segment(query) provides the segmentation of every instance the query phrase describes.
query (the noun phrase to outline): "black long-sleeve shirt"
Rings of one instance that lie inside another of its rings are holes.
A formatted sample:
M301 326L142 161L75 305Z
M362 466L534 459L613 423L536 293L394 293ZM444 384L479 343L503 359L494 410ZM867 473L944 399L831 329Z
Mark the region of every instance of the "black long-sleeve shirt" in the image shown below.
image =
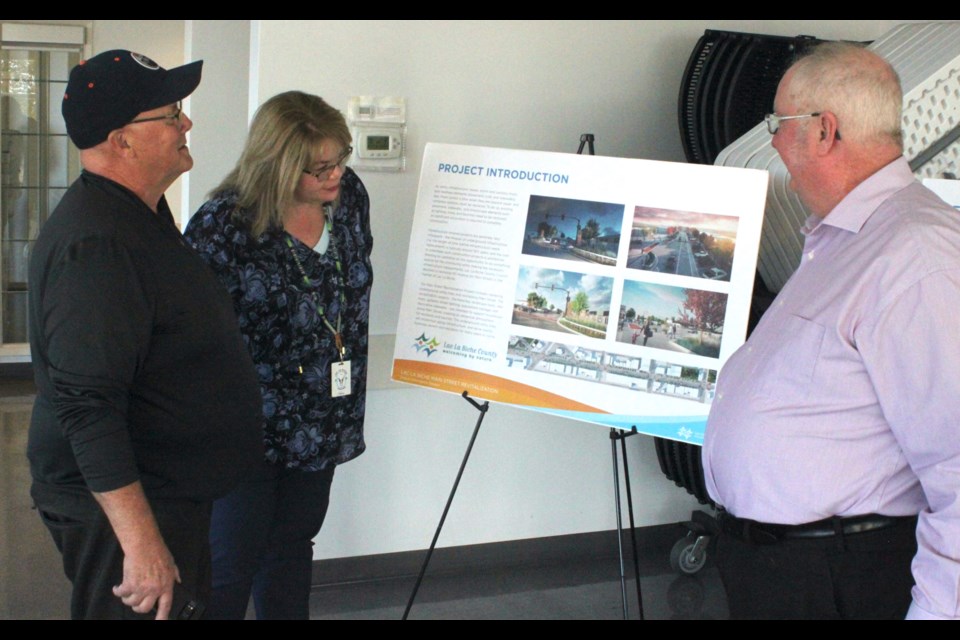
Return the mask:
M248 467L263 457L261 401L255 370L240 335L230 298L205 263L184 243L163 198L156 214L131 191L101 176L86 171L69 189L39 235L30 260L29 332L38 393L30 428L28 448L35 493L107 491L141 480L148 497L210 500L228 491Z

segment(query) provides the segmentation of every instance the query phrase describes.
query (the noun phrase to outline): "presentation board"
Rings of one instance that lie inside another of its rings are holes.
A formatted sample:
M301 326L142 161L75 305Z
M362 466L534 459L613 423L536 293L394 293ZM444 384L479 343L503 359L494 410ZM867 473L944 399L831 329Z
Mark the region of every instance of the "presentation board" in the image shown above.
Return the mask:
M540 411L581 421L700 444L722 364L745 340L767 184L765 171L664 162L430 143L425 148L402 297L392 375L394 380Z

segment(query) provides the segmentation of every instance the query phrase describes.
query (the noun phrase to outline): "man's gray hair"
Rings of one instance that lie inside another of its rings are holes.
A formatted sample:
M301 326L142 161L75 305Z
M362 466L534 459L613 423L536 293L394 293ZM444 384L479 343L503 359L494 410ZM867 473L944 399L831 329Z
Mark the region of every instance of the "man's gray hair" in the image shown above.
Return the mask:
M902 92L899 77L892 67L878 55L857 44L842 42L828 42L817 46L797 61L791 69L793 73L789 87L789 94L798 108L807 112L831 111L836 115L842 139L861 144L895 144L902 150L901 112L902 106Z

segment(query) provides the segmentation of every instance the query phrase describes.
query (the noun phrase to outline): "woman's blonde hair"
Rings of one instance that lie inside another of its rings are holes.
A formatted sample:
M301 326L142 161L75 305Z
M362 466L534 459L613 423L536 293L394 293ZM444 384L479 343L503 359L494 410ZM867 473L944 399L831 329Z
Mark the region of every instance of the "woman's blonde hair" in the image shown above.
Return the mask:
M289 91L272 97L258 109L251 124L244 149L235 167L212 193L213 197L231 190L238 194L238 207L255 238L268 229L282 227L284 213L293 201L295 190L304 170L316 161L315 154L320 152L322 141L333 140L344 150L351 144L351 137L343 115L319 97L298 91Z

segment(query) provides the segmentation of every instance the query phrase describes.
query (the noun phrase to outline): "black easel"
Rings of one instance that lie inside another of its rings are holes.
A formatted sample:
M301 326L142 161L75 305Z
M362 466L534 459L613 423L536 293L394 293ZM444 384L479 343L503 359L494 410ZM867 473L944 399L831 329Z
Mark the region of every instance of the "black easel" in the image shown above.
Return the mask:
M582 155L585 144L588 146L588 155L595 155L594 146L594 134L589 133L581 134L580 141L580 145L577 151L577 155Z
M489 407L489 402L485 401L482 405L469 397L468 393L465 389L460 395L480 412L471 438L465 453L459 470L427 553L401 620L406 620L411 609L435 547L464 470L485 415Z
M617 440L620 442L623 461L623 471L626 490L633 556L634 571L636 579L636 584L639 620L644 620L640 576L631 487L626 446L626 438L638 434L635 425L629 432L611 428L609 435L611 442L614 488L617 523L619 562L623 616L624 620L628 618L628 610L624 564L622 510L620 498L619 469L618 461Z
M642 598L631 492L625 438L638 433L635 426L631 432L625 432L612 429L610 435L613 458L613 467L620 567L621 590L624 620L628 618L628 613L622 542L622 513L619 486L619 468L616 442L620 439L622 451L633 552L634 568L636 577L639 618L643 620ZM489 402L485 401L482 405L469 397L468 391L464 390L461 395L480 412L471 438L441 517L404 612L401 620L407 620L438 539L484 417L489 407ZM586 145L589 155L594 155L594 135L587 133L581 135L577 154L582 154Z

